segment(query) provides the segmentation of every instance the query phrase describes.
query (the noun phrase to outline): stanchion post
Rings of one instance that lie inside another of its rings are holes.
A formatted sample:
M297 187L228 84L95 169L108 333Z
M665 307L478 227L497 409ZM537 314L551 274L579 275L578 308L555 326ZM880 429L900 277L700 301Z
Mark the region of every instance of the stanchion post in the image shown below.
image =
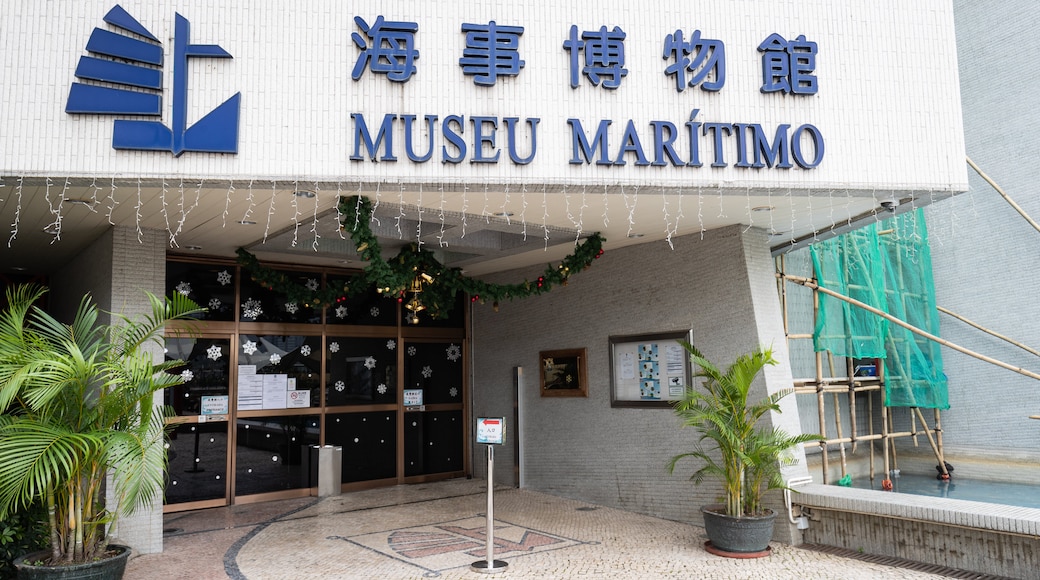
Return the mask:
M493 493L494 483L494 444L501 444L504 440L504 421L500 418L478 418L477 439L478 443L487 443L487 493L486 516L486 560L475 561L471 566L471 570L482 573L496 573L504 571L509 565L504 561L494 559L494 533L493 529L494 509Z

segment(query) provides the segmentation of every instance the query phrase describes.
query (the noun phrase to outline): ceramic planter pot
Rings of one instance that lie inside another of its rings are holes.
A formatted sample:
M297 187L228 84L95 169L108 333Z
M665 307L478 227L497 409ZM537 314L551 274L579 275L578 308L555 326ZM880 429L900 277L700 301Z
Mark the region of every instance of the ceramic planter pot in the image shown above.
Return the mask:
M767 515L759 516L731 517L725 514L725 506L719 505L709 505L701 508L706 532L712 546L719 551L737 554L748 554L765 553L772 536L776 512L770 511Z
M114 555L97 561L66 566L38 566L29 563L49 557L50 551L43 551L25 555L15 559L13 563L17 570L17 579L22 580L121 580L131 551L130 547L112 544L108 546L108 550L118 552Z

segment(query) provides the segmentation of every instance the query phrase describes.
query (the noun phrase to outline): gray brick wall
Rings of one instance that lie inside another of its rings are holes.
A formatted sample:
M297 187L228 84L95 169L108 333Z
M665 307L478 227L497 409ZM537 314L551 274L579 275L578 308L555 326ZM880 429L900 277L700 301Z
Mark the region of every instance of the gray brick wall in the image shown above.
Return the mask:
M605 253L589 270L573 277L569 285L540 296L501 304L498 314L487 306L473 308L474 416L512 416L512 367L525 368L523 436L526 486L550 493L682 521L700 522L699 506L713 502L721 490L711 485L695 486L686 480L694 465L689 462L673 476L664 469L670 456L689 450L695 439L692 432L679 429L679 421L669 409L611 408L610 403L608 336L692 329L695 344L710 358L724 363L760 344L773 346L781 364L770 368L756 388L773 390L791 385L791 374L782 327L772 261L763 231L736 227L674 239L674 251L662 242L632 246ZM537 376L538 351L582 347L588 349L589 398L541 398ZM508 445L496 451L496 483L512 482L513 449ZM798 413L792 396L788 398L778 422L793 432L798 430ZM495 281L515 281L538 276L539 268L496 275ZM474 446L475 473L483 475L485 464L483 446ZM804 475L804 462L789 475Z

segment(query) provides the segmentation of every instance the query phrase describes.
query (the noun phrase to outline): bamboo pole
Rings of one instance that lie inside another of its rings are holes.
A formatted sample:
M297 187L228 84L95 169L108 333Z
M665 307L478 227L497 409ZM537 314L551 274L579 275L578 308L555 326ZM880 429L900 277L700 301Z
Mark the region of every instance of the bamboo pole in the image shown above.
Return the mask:
M862 302L843 295L834 291L821 287L810 279L784 274L783 276L793 282L824 293L873 313L891 322L925 338L962 353L1028 377L1040 380L1040 374L1017 367L975 352L922 330L882 311Z
M986 328L972 321L941 306L936 306L938 311L953 317L975 328L1020 348L1036 356L1040 356L1040 351L1037 350L994 331Z
M851 358L846 357L846 373L849 379L848 392L849 401L851 446L851 452L855 455L857 448L857 439L858 433L857 428L856 405L856 398L855 381L853 380L854 370L853 364Z
M933 408L934 416L934 430L936 435L937 445L940 457L940 462L945 468L944 452L942 436L942 432L940 416L941 414L938 408Z
M972 161L970 157L966 157L967 163L1004 198L1005 201L1014 209L1036 230L1040 232L1040 224L1037 224L1015 201L1011 199L997 183L985 173Z
M923 415L918 407L914 407L913 410L920 419L921 423L925 425L925 429L924 432L932 448L933 452L936 456L939 462L939 467L941 474L949 476L941 453L931 433L928 429Z
M883 411L886 413L888 425L886 441L891 447L890 454L891 463L886 471L885 479L891 479L892 470L898 470L898 465L896 444L896 438L901 435L893 434L894 426L894 416L892 408L887 405L887 392L883 389L881 390ZM878 363L879 371L879 375L884 382L887 374L887 368L883 360ZM913 436L912 431L907 434Z
M833 392L832 397L834 408L835 423L837 436L840 440L844 437L842 428L840 401L837 392ZM847 475L847 461L844 441L839 444L841 470L841 474L843 478ZM835 375L834 369L833 354L827 350L828 363L831 377Z
M874 429L873 395L869 395L867 398L868 410L868 433L873 439L874 435L873 427ZM875 449L873 443L868 444L869 450L870 479L873 480L876 474L875 469Z

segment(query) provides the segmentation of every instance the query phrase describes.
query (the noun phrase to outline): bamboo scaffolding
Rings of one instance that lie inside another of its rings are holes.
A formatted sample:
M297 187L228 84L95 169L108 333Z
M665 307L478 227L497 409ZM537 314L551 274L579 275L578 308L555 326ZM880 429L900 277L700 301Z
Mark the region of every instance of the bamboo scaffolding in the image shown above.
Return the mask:
M821 287L815 282L807 278L782 274L785 279L823 293L864 309L877 315L920 336L977 359L1035 379L1040 380L1040 374L1018 367L1009 364L978 353L929 333L884 312L869 305L831 290Z
M882 445L886 486L893 471L898 469L897 439L911 437L917 446L917 436L925 434L940 464L940 471L945 469L942 451L942 442L939 410L934 408L935 428L929 429L919 409L910 410L910 431L895 431L893 410L885 405L885 365L878 359L878 377L856 377L853 359L846 358L846 377L836 377L832 353L828 352L829 377L823 376L822 353L815 351L815 377L793 380L796 395L815 395L820 430L823 440L805 446L820 446L824 484L829 483L829 446L838 445L841 458L841 471L843 478L848 472L845 444L849 443L854 454L859 441L867 442L869 454L869 475L872 480L877 476L874 441L879 441ZM805 340L813 338L813 334L790 334L789 305L786 283L791 282L817 290L862 307L890 320L889 316L853 299L819 288L813 280L784 274L784 260L779 258L778 285L781 296L783 323L788 340ZM868 434L858 434L857 407L856 398L859 393L867 393L867 412ZM834 421L837 437L826 437L826 393L830 393L835 415ZM851 431L846 437L841 417L842 411L839 397L842 393L848 397L849 422ZM881 394L881 433L874 432L874 391ZM813 318L819 317L819 292L813 291ZM895 323L912 331L916 329L896 319ZM919 334L932 338L927 332L917 330ZM940 344L949 342L935 337ZM1010 367L996 362L997 366ZM956 350L963 350L951 345Z

